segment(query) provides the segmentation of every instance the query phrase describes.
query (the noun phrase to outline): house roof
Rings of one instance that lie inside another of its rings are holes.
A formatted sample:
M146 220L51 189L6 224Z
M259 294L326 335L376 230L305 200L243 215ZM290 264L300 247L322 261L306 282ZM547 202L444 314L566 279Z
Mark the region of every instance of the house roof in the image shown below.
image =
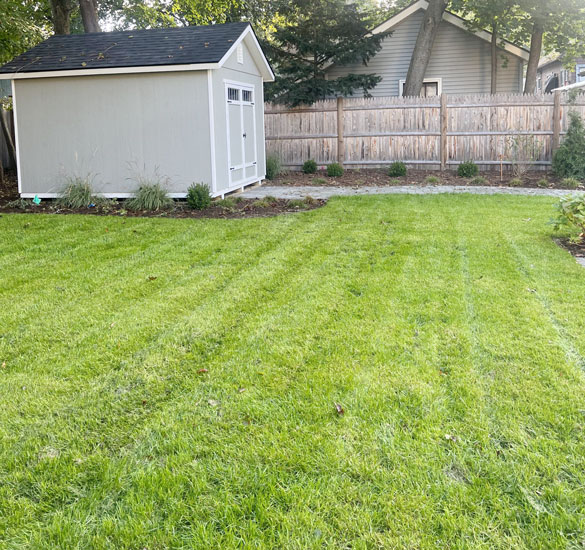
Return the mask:
M104 74L138 72L150 72L174 70L194 70L220 67L240 41L246 39L254 57L267 80L273 80L274 76L249 23L238 22L215 25L92 33L69 35L55 35L0 67L0 78L26 78L75 74Z
M404 20L420 10L426 10L429 4L427 0L417 0L372 30L370 34L377 34L389 31L394 27ZM465 20L453 13L446 11L443 14L443 20L456 26L490 43L493 34L485 30L470 31ZM502 48L509 53L527 61L529 57L529 50L508 41L501 41Z

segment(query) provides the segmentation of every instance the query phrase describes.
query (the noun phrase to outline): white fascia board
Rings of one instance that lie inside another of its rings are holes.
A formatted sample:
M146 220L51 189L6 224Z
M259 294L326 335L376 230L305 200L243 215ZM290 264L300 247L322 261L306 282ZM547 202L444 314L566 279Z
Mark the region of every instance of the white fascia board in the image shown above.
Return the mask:
M127 67L119 67L88 69L82 69L51 71L27 72L20 72L0 74L0 80L12 80L38 78L65 77L74 76L85 76L123 74L157 73L164 72L199 71L220 68L218 63L208 63L204 64L183 64L171 65L149 66Z
M255 60L258 65L264 81L267 82L272 82L275 80L275 76L253 31L252 27L249 25L242 33L239 38L235 41L219 62L217 66L222 67L234 52L239 44L245 39L251 42L252 47L251 50Z

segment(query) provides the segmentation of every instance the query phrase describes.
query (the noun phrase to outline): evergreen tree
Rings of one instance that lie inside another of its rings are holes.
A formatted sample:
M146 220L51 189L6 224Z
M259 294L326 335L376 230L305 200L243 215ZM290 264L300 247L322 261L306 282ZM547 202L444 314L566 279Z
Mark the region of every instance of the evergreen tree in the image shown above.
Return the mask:
M372 15L368 10L356 4L346 4L344 0L294 0L283 5L279 13L282 23L271 35L264 45L277 75L276 82L266 85L266 99L291 106L313 103L331 96L347 96L359 89L368 97L370 91L382 79L374 74L350 74L336 78L325 78L326 68L332 63L342 66L358 62L366 65L370 58L377 53L386 34L368 35L368 23Z

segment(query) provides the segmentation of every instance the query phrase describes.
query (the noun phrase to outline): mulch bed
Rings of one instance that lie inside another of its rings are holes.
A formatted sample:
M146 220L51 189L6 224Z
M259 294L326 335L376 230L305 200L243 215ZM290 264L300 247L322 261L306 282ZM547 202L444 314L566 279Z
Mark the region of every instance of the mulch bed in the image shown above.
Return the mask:
M585 241L580 243L575 243L566 238L561 239L559 238L554 241L560 246L570 252L574 257L579 258L585 258Z
M437 171L421 171L409 170L406 177L389 177L386 170L376 169L365 169L363 170L346 170L342 177L328 177L325 171L320 171L315 174L307 174L297 171L284 173L273 180L267 181L265 185L300 186L346 186L350 187L371 186L392 186L425 185L433 186L444 185L458 186L469 185L493 186L497 187L508 186L510 181L517 177L510 173L504 173L501 181L499 171L492 171L480 172L479 176L485 180L480 183L474 182L473 178L469 179L459 177L455 172L447 171L442 173ZM521 175L522 187L535 188L563 188L561 180L550 173L543 171L531 171ZM549 183L545 186L538 185L544 178ZM438 179L438 182L427 182L428 177Z
M132 217L197 218L214 218L225 219L274 216L279 214L292 213L311 210L322 206L327 202L323 200L314 200L301 206L295 206L297 203L282 199L276 199L267 204L263 201L259 201L255 199L242 199L228 207L215 203L205 210L194 210L188 207L185 201L175 201L174 209L155 211L132 211L125 209L123 200L117 203L113 202L106 207L98 207L74 209L64 208L57 205L54 200L45 199L38 205L34 205L29 200L26 208L8 207L7 204L18 199L17 182L14 174L6 174L4 183L0 185L0 215L4 213L29 213L62 214L108 215Z

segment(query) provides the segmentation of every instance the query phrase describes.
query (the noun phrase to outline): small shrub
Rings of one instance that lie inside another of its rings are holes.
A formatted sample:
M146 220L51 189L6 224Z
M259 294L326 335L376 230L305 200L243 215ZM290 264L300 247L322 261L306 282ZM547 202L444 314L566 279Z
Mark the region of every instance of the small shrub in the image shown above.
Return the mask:
M95 194L92 187L92 182L93 178L90 174L84 177L76 176L67 178L67 182L60 192L56 203L60 206L73 209L86 208L93 204L94 205L100 204L106 200L102 197Z
M137 190L134 197L126 200L125 205L129 210L140 211L156 211L170 208L174 203L173 199L168 196L166 189L160 182L154 183L143 183Z
M566 227L572 229L576 229L580 232L577 240L581 241L585 240L585 195L580 194L561 198L557 206L558 216L554 223L556 230Z
M327 166L327 175L330 177L340 177L342 176L344 171L342 166L338 163L332 163Z
M269 155L266 160L266 178L271 180L277 177L281 172L281 163L279 158L275 155Z
M472 161L467 161L459 164L457 172L459 177L467 178L471 178L477 176L479 171L478 166Z
M571 177L567 177L569 178L564 178L561 182L561 187L569 189L574 189L578 188L581 184L581 182L577 180L578 179Z
M5 204L3 208L6 208L22 210L27 210L35 204L30 200L22 198L18 198Z
M554 173L558 176L575 178L581 180L585 180L585 128L582 120L578 113L573 111L569 112L570 122L564 141L554 154L552 166Z
M476 176L469 181L469 184L474 185L486 185L488 182L486 178L482 176Z
M276 198L271 196L267 196L263 198L256 200L253 204L253 206L260 208L269 208L273 206L278 202Z
M233 197L229 197L227 198L226 198L215 201L214 205L226 210L233 210L235 207L238 201Z
M198 210L202 210L210 206L211 202L211 196L209 186L205 184L201 183L191 185L188 189L187 196L187 203L190 208Z
M537 186L541 188L548 188L549 186L549 182L546 178L542 178L537 182Z
M407 166L402 162L398 161L392 163L389 168L388 172L388 176L393 177L402 177L406 176L407 172Z
M325 178L317 177L315 178L313 178L312 182L319 185L322 185L327 183L327 181Z
M289 200L288 205L289 208L304 208L307 206L304 200L298 199L292 199L294 200Z
M390 185L397 186L403 185L402 184L402 182L400 180L394 179L389 181Z
M302 169L305 174L312 174L316 172L317 170L317 162L311 159L304 162Z
M508 183L509 186L512 187L521 187L523 186L523 182L522 179L518 178L512 178Z
M317 204L318 201L312 197L308 195L303 199L303 200L306 205L313 205Z
M434 176L430 175L432 176L427 176L425 179L425 183L430 184L437 184L441 181L440 180L438 177Z

